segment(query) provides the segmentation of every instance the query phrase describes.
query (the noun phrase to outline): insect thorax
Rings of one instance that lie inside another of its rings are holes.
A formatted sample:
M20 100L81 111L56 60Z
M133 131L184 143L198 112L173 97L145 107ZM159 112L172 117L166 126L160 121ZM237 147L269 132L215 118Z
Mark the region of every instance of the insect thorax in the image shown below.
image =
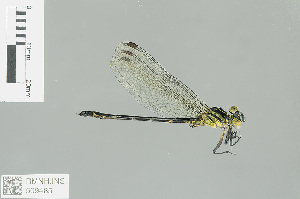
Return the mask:
M209 126L213 128L226 128L226 129L230 126L237 128L242 124L245 120L243 113L240 112L236 106L232 106L229 110L229 113L224 110L220 107L212 107L202 114L199 115L199 120L192 122L192 127L200 126Z

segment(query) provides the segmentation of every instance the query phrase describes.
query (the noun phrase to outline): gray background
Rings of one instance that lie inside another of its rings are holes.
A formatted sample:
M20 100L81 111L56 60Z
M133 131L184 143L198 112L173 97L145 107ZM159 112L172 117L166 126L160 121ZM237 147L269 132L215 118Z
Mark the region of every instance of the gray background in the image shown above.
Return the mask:
M300 1L257 0L199 1L119 0L59 1L45 0L45 103L1 103L0 174L63 173L70 173L70 197L75 199L84 198L134 199L199 198L300 198L300 178L299 117L300 33ZM206 127L190 128L186 125L143 122L100 120L80 117L75 114L83 110L92 110L112 113L154 116L154 114L140 106L119 84L111 72L109 66L109 62L116 46L122 41L132 41L141 46L151 54L171 73L191 88L210 106L220 106L227 110L232 105L237 105L247 118L247 123L240 129L243 137L234 150L239 155L213 155L212 150L218 141L222 130Z

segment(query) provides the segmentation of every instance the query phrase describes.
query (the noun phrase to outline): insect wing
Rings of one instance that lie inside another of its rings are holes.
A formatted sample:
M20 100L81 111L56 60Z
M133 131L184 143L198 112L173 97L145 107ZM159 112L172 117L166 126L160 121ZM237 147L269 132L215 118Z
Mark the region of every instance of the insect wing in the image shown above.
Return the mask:
M143 49L134 43L130 42L122 42L117 47L111 61L110 65L113 73L124 88L142 105L153 112L163 117L175 117L194 118L198 117L201 113L206 111L209 107L189 88L178 79L169 73L148 53Z

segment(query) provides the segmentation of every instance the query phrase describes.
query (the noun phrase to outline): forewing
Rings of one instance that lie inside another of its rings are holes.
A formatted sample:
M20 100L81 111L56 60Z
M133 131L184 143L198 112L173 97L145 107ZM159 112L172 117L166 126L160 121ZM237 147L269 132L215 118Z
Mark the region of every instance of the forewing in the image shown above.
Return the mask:
M122 42L117 47L111 61L110 66L114 74L123 87L141 104L148 109L163 117L182 117L186 118L193 117L193 118L198 117L201 113L206 111L209 107L189 88L179 80L168 72L148 53L143 49L134 43L130 42Z

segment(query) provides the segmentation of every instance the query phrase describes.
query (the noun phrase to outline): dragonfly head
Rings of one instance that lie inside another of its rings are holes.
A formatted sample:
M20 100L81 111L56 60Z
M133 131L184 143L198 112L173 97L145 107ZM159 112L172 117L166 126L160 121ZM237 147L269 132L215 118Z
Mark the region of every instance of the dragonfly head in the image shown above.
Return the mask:
M239 112L238 107L234 106L231 106L229 110L229 112L231 115L233 126L236 128L240 127L243 124L241 123L246 121L244 114L240 111Z

